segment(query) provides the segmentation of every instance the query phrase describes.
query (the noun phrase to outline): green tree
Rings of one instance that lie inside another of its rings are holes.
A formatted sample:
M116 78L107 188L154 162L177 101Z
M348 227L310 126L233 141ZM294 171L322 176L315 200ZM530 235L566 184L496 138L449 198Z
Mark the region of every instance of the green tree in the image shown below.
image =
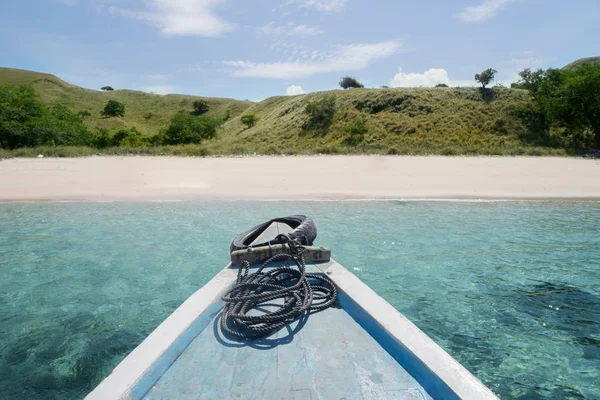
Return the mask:
M125 105L115 100L109 100L101 113L102 116L113 117L124 117L125 113Z
M0 144L3 148L12 149L23 147L32 147L42 145L87 145L90 141L91 137L80 116L61 104L57 104L51 109L44 106L40 101L34 89L27 85L16 86L0 86Z
M600 150L600 64L588 64L572 70L549 69L545 71L541 70L533 72L527 69L520 73L521 79L516 85L529 91L534 99L535 112L540 114L548 124L564 130L564 139L574 147L583 148L593 146Z
M31 86L25 85L18 86L6 85L0 87L0 147L10 149L27 146L32 146L36 144L31 135L26 131L25 124L33 118L41 116L44 112L44 108L39 100L35 91Z
M78 115L83 119L92 115L88 110L83 110L79 112Z
M587 64L573 70L559 71L555 70L548 74L548 78L540 86L537 92L537 100L546 116L552 121L566 128L567 133L578 136L584 136L589 133L593 135L596 149L600 149L600 64Z
M247 128L253 127L256 123L258 120L258 119L255 114L246 114L241 116L241 122L247 126Z
M496 69L489 68L480 73L475 75L475 80L481 84L484 89L493 81L495 76L498 71L494 70Z
M103 91L113 91L114 89L110 86L105 86L100 89Z
M520 78L519 82L511 84L511 88L518 88L527 90L531 93L534 98L537 96L537 92L540 86L544 81L547 77L548 71L553 71L551 70L545 71L539 68L536 72L528 68L519 73ZM551 74L554 72L550 72Z
M197 115L202 115L206 113L210 110L210 106L209 103L203 100L197 100L193 102L194 112Z
M40 145L73 145L82 146L90 144L92 136L83 122L79 114L72 111L64 105L59 103L52 108L50 115L38 122L37 126L40 128L39 139Z
M434 86L437 88L448 88L449 86L447 84L443 83L440 83Z
M358 88L364 88L364 85L361 83L356 79L352 77L346 76L347 77L343 77L340 81L339 84L343 89Z
M181 111L174 115L169 126L161 138L164 144L170 145L200 143L205 140L216 137L216 129L219 125L220 121L216 119L205 116L201 116L195 117L185 112Z

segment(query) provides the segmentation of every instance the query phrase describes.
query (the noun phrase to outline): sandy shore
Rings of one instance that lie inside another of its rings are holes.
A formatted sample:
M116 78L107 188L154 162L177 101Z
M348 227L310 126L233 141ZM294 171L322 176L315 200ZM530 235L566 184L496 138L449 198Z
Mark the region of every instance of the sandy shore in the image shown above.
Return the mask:
M327 157L193 158L155 157L96 157L73 159L12 159L0 161L0 201L37 200L200 200L223 199L239 200L246 199L276 200L283 199L587 199L600 200L600 160L560 158L444 157L331 156Z

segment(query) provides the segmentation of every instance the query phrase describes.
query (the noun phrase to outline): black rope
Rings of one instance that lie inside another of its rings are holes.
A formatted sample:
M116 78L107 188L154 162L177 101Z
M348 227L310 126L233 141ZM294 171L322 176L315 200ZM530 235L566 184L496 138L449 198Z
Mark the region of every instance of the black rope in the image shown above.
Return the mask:
M222 296L224 307L220 322L221 330L225 333L241 339L253 339L269 335L298 319L307 313L316 312L327 308L336 303L337 299L337 290L334 283L326 275L307 273L303 255L304 247L284 234L277 237L282 240L289 252L273 256L266 261L253 273L249 273L250 262L245 261L240 265L235 285ZM283 266L263 271L270 263L292 261L298 269ZM283 303L275 311L269 312L264 310L264 305L274 306L271 302L276 299L283 299ZM247 315L253 309L263 313L259 315Z

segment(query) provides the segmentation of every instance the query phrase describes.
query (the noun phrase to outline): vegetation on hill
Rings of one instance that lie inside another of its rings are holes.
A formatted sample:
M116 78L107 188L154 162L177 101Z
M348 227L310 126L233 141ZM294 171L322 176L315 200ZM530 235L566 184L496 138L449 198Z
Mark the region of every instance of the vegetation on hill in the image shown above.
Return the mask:
M168 127L173 116L179 111L194 112L193 103L198 100L205 100L211 108L206 115L211 117L222 118L228 113L232 117L238 116L255 103L248 101L242 101L224 98L210 98L182 95L159 95L130 90L117 90L104 92L82 88L67 83L53 75L10 68L0 68L0 85L14 85L27 84L32 86L39 95L42 102L50 106L61 103L76 113L87 111L92 114L83 121L91 131L106 130L113 132L123 129L135 128L144 135L153 135ZM126 115L122 118L107 118L99 115L109 100L114 100L125 105Z
M558 86L547 86L557 89L549 92L552 104L563 104L563 113L545 114L538 91L531 85L540 83L537 75L528 81L524 78L516 88L391 88L339 90L301 95L272 97L258 103L175 95L161 96L123 90L101 92L75 87L49 75L17 70L0 69L0 83L29 83L39 94L47 114L70 122L86 129L80 131L82 140L64 141L38 140L31 145L46 147L0 151L0 157L15 156L67 156L97 154L163 154L186 155L283 154L434 154L457 155L567 155L589 150L594 146L592 131L596 114L584 115L577 119L577 129L573 129L576 120L567 120L569 99L566 92ZM125 117L99 118L100 112L110 99L126 106ZM571 82L569 88L583 91L586 86L582 82L593 82L575 74L565 82ZM590 90L589 107L595 107L594 92ZM89 147L65 147L60 144L84 145ZM571 77L566 71L559 76Z
M575 61L563 67L563 70L572 70L577 68L583 65L592 64L600 64L600 55L599 57L595 57L583 58Z
M291 97L285 96L269 98L251 107L247 112L255 114L258 118L256 125L247 129L237 117L227 122L216 140L207 142L205 148L210 154L253 153L265 154L350 153L413 154L503 154L511 155L526 154L567 154L564 149L540 146L544 140L535 141L526 123L515 115L515 108L531 104L531 98L526 90L499 88L487 89L490 93L483 96L479 88L410 88L406 89L359 89L315 93Z
M584 150L593 147L600 150L600 64L583 64L577 68L564 70L553 69L532 71L527 69L520 73L521 80L517 85L529 91L533 98L533 105L528 109L522 109L523 114L530 122L531 127L541 131L547 131L553 128L560 130L555 140L559 146Z

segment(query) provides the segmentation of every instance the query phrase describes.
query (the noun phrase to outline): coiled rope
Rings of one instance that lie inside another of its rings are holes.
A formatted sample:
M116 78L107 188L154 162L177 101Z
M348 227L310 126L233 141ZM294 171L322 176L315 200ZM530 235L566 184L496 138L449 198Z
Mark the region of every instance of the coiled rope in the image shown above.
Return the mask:
M266 261L253 273L249 273L250 264L246 261L240 264L235 285L222 296L224 307L220 323L221 330L227 334L240 339L254 339L266 336L297 320L305 314L324 310L337 302L337 290L334 283L326 275L307 273L303 255L304 247L286 235L279 235L276 239L280 240L288 246L289 252L273 256ZM292 261L298 269L285 266L273 268L263 272L271 263ZM277 310L269 312L264 310L267 305L271 307L275 306ZM250 310L256 310L263 313L258 315L249 315ZM283 304L272 304L275 299L282 299Z

